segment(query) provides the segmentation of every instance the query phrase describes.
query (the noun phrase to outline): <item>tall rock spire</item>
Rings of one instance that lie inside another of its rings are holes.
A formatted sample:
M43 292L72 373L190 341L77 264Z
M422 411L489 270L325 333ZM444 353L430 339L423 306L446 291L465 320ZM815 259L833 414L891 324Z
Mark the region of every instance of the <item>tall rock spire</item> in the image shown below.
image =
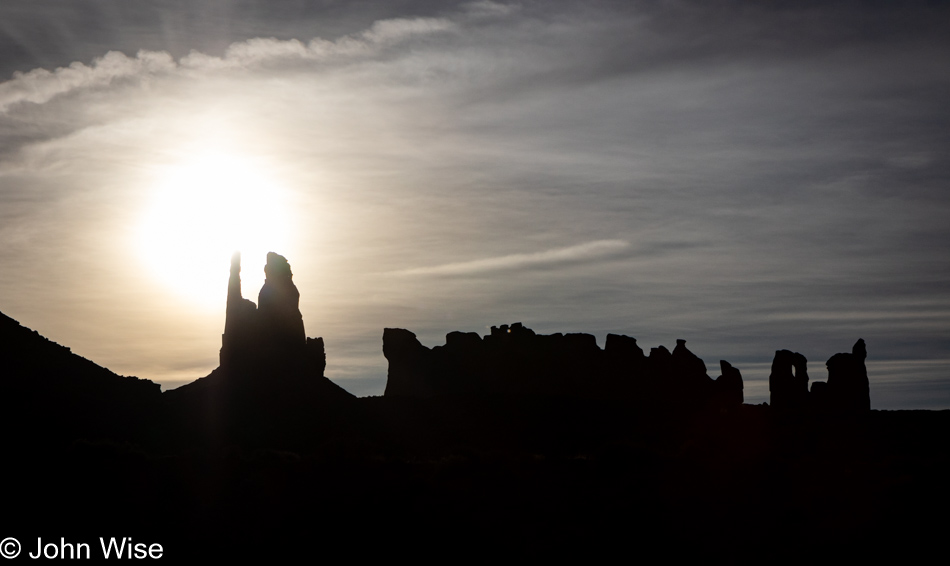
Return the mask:
M233 303L238 302L242 300L242 295L240 274L241 270L241 255L240 251L235 251L232 256L231 262L229 284L228 288L227 303L229 307Z
M263 336L271 345L290 346L304 345L306 338L302 317L299 309L299 292L293 282L291 268L286 258L273 252L268 252L265 273L266 278L258 296L259 315Z
M257 310L256 305L251 301L243 298L242 294L240 274L241 270L241 257L240 252L235 252L232 256L227 300L225 329L222 338L222 347L220 353L220 365L225 366L233 364L242 354L247 352L253 347L258 335L256 320Z
M247 368L261 366L271 366L296 359L311 358L319 364L326 364L321 339L307 339L299 306L299 292L293 282L291 268L285 257L269 251L264 269L266 278L258 297L258 305L243 297L240 277L241 267L241 255L236 251L231 260L225 327L220 355L221 366L228 368Z

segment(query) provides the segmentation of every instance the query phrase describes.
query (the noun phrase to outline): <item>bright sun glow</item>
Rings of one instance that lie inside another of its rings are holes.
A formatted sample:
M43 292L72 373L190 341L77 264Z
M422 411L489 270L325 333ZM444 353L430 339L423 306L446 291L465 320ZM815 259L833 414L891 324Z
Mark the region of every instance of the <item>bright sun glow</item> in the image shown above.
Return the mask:
M264 167L247 158L221 153L204 153L159 169L139 230L137 248L157 279L190 300L209 307L220 306L225 299L231 254L235 251L242 251L242 276L245 297L256 301L256 293L263 281L263 267L267 251L290 254L290 213L285 192L266 173Z

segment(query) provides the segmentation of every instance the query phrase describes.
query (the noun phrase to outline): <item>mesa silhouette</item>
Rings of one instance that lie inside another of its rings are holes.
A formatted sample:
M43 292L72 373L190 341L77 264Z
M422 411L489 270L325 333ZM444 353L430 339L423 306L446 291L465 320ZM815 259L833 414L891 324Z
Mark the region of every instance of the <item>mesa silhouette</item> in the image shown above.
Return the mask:
M679 339L672 353L662 346L652 348L646 357L634 338L622 335L608 334L604 350L598 347L594 336L582 333L539 335L519 323L491 328L491 333L483 338L475 333L452 332L446 335L446 345L429 349L422 345L413 333L404 329L386 328L383 335L383 351L390 364L385 396L419 398L500 395L538 395L627 401L650 407L706 408L733 409L743 403L743 384L740 371L725 360L720 360L721 375L714 379L709 377L704 361L687 349L685 340ZM869 382L864 362L866 355L864 340L859 339L850 354L837 354L827 361L829 377L827 382L813 382L810 394L808 388L807 361L803 355L785 350L776 351L770 381L772 406L784 410L806 410L841 413L870 410Z
M519 323L494 327L488 335L449 332L445 345L426 348L407 329L383 329L383 353L390 367L384 396L358 399L324 377L327 359L322 338L307 338L291 267L284 257L270 252L257 304L242 296L240 255L232 258L219 367L191 384L163 393L151 381L118 376L0 315L0 394L5 486L3 536L67 538L122 536L163 544L165 560L202 559L413 561L417 563L654 559L733 563L814 563L865 560L916 561L941 550L944 523L930 517L949 503L948 411L871 411L864 340L827 361L828 380L810 383L805 355L776 350L770 377L771 404L745 405L740 370L723 360L715 380L681 339L671 351L659 345L646 354L632 337L609 334L603 350L589 334L539 335Z

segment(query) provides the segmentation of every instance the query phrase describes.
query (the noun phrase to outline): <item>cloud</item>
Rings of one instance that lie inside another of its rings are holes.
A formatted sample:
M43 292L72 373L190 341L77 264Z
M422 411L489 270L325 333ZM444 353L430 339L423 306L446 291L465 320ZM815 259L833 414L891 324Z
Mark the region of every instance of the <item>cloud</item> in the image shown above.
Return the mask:
M40 67L27 72L15 72L12 79L0 84L0 112L6 112L9 107L21 102L46 103L56 96L85 88L108 87L112 81L122 78L141 78L162 73L166 74L181 70L201 71L251 68L269 62L311 61L324 60L334 56L372 55L379 49L391 47L412 39L457 30L457 24L445 18L396 18L377 21L368 29L353 36L345 36L335 41L314 38L306 44L297 39L254 38L232 43L220 58L193 50L177 62L168 52L140 50L134 58L117 51L110 51L87 65L78 61L51 71Z
M626 250L629 246L628 242L621 240L600 240L583 244L528 254L514 254L465 262L452 263L429 267L410 269L396 272L401 275L412 276L439 275L452 276L514 270L555 267L561 265L594 261L614 256Z
M134 59L117 51L111 51L93 61L91 65L75 62L66 67L62 67L52 71L40 68L25 73L19 72L14 73L13 79L0 84L0 112L4 112L11 106L20 102L45 103L56 96L76 89L107 86L115 79L150 74L165 73L175 69L176 64L169 54L162 52L139 51Z
M437 18L398 18L375 22L371 28L365 32L361 36L371 42L379 44L392 44L412 37L428 35L435 33L453 31L457 29L457 25L447 19Z
M394 46L412 39L442 33L457 31L458 25L448 19L420 17L416 18L395 18L376 21L370 28L357 34L344 36L334 41L330 41L317 37L305 43L297 39L282 40L275 38L253 38L233 43L227 48L223 57L217 57L194 51L181 59L182 67L201 70L216 69L247 68L270 62L311 61L324 61L335 56L372 56L378 49Z
M520 8L517 4L503 4L486 0L465 3L461 6L462 10L470 16L478 18L494 18L508 16Z

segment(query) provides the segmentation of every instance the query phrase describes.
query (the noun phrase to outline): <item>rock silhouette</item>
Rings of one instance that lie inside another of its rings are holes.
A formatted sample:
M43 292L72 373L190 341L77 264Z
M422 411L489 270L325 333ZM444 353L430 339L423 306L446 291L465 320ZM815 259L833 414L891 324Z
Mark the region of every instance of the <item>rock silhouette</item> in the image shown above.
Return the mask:
M829 374L827 382L817 381L812 383L810 392L808 387L807 360L803 355L785 350L776 351L769 380L771 406L783 410L809 410L828 413L852 413L870 410L869 382L864 361L867 355L864 339L859 339L852 348L852 352L835 354L826 363Z
M720 404L725 406L742 404L744 400L743 391L744 386L742 380L740 371L724 360L720 360L721 375L716 380L716 385L717 395L720 399Z
M299 307L299 292L292 280L292 271L285 257L269 251L264 269L266 278L259 294L259 305L243 297L241 282L241 258L238 252L232 256L219 367L205 377L166 393L170 427L184 442L214 445L235 440L268 443L279 437L291 445L308 442L341 422L340 413L345 413L355 397L325 377L326 357L323 339L306 337Z
M241 283L241 259L240 252L234 252L231 262L225 317L225 330L222 336L222 347L220 351L220 365L224 367L241 363L243 358L257 348L260 331L257 318L257 306L250 300L243 298Z
M264 269L266 278L259 294L259 306L242 296L240 273L241 269L240 253L235 253L232 258L228 291L225 328L220 355L221 367L228 368L254 367L288 358L302 358L306 352L317 366L322 365L317 371L321 376L325 368L325 356L322 339L306 339L302 316L299 310L299 292L293 282L290 266L285 257L269 251Z
M777 350L773 359L771 371L769 378L770 401L772 406L779 409L802 409L806 406L808 393L807 359L801 354L787 350Z
M719 405L734 406L742 404L742 385L740 372L724 361L724 377L714 381L707 374L704 362L687 349L685 340L678 340L672 354L662 346L653 349L647 359L634 338L613 334L608 335L604 351L599 348L593 335L579 333L540 335L520 323L491 327L490 335L482 337L475 333L452 332L447 335L445 345L426 349L409 330L388 328L383 332L383 352L390 364L385 396L430 398L444 396L531 395L597 399L623 399L643 403L673 403L691 406L703 406L715 400Z
M293 282L290 266L285 257L270 251L266 257L265 273L266 279L259 293L258 304L262 338L270 343L271 347L291 349L305 345L305 334L302 316L299 310L299 292Z
M832 356L826 363L828 370L827 392L828 404L835 410L847 412L861 412L870 410L870 401L869 382L865 362L867 355L864 339L859 339L854 345L851 353L839 353Z
M236 382L261 383L310 379L325 386L333 395L342 394L353 397L324 377L326 358L323 338L306 338L302 316L299 310L299 292L292 279L292 272L287 258L269 251L264 269L266 278L259 294L259 306L242 296L241 275L241 257L239 252L232 256L226 306L225 325L220 353L220 366L208 377Z

